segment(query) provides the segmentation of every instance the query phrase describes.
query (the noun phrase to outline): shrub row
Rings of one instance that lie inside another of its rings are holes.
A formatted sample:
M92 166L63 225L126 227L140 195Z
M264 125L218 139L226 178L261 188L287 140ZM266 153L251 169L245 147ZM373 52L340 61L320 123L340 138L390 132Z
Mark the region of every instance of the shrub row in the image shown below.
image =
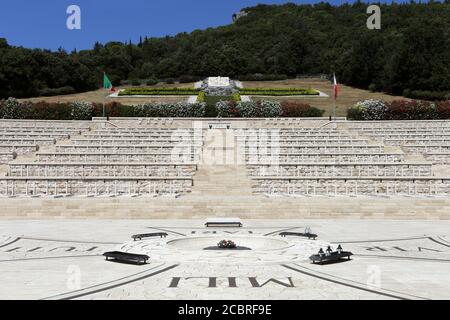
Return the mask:
M119 96L145 95L196 95L199 93L199 89L187 88L150 88L140 87L138 88L128 88L123 91L119 92Z
M67 104L69 103L53 103L41 102L35 103L25 102L21 102L14 98L8 98L10 99L0 101L0 118L9 119L35 119L58 120L69 120L73 119L80 120L91 120L94 109L94 105L90 103L78 102Z
M288 75L282 74L265 74L257 73L255 74L250 74L238 76L237 78L242 81L269 81L284 80L288 79Z
M413 90L405 89L403 92L403 96L409 98L416 99L420 99L432 101L446 100L450 100L450 91L431 91L417 90Z
M53 103L41 102L35 103L25 102L21 102L13 98L0 101L0 118L9 119L32 119L55 120L90 120L94 117L99 117L103 115L103 105L85 102L63 103ZM105 105L105 112L107 116L116 117L203 117L205 114L205 103L200 103L190 104L185 102L177 103L156 103L136 105L131 106L113 102Z
M433 102L417 100L398 100L390 102L386 102L379 100L364 100L366 101L361 101L347 111L347 118L353 120L421 120L444 119L450 119L450 100L438 102Z
M312 89L287 88L244 88L240 90L240 93L244 95L253 95L274 96L282 96L305 95L319 95L319 91Z
M66 87L56 88L45 88L40 90L39 93L40 96L50 96L63 95L72 94L76 92L74 88L70 86L64 86Z
M297 118L308 117L322 117L325 111L311 106L308 104L299 102L291 101L284 101L280 103L283 111L282 116L285 117L293 117Z
M106 115L112 117L225 117L321 117L324 111L303 103L288 101L279 102L263 100L255 102L239 102L231 100L229 101L219 101L214 105L210 105L200 102L193 104L183 102L179 103L153 103L137 105L123 105L117 102L108 103L104 105ZM21 102L13 98L0 101L0 118L11 119L32 119L55 120L89 120L93 117L101 117L103 114L103 105L99 103L76 102L72 103L50 103L42 101L37 103Z
M216 104L217 114L220 117L245 117L252 118L256 117L260 118L269 117L320 117L323 115L324 111L306 104L288 101L279 102L273 101L262 100L255 102L241 102L237 103L233 101L220 101Z

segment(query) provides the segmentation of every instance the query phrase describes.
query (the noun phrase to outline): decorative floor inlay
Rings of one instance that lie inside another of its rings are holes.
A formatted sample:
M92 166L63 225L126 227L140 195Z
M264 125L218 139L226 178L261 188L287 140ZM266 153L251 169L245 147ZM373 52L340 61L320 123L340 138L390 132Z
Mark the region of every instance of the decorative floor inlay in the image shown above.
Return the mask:
M204 220L124 220L0 221L0 263L1 299L450 299L450 280L447 269L450 263L449 221L323 220L243 220L244 227L203 227ZM339 244L353 255L351 260L322 265L312 264L308 257L329 246L335 250ZM107 250L149 255L148 264L139 265L106 261L102 255ZM294 235L280 237L280 233L302 234L307 226L318 236L317 241ZM162 233L168 233L166 238L155 237L134 241L130 238L134 234ZM237 249L218 249L217 244L223 240L230 240L236 244Z

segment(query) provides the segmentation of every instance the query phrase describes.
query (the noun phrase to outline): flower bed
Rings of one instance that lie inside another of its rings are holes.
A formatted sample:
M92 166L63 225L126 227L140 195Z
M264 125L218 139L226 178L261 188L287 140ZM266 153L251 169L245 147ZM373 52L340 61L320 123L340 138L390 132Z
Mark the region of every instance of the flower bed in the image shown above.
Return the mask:
M320 95L319 91L312 89L290 88L244 88L239 91L241 95L274 96L294 96L298 95L315 96Z
M195 95L199 94L200 90L192 88L155 88L141 87L136 88L128 88L123 90L119 92L119 96L124 96L147 95L166 96L173 95L171 96L188 95Z
M222 240L216 245L221 249L235 249L237 246L233 241L229 240Z

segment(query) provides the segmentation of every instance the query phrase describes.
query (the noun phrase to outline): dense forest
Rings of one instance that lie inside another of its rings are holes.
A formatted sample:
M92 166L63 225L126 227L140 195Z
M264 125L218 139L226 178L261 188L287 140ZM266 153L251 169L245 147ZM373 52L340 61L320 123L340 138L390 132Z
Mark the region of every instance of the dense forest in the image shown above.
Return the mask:
M143 37L138 44L114 42L104 44L96 43L92 49L68 53L63 50L53 51L9 46L6 39L0 39L0 98L58 94L95 89L101 85L103 71L107 72L115 85L130 79L134 84L140 78L147 83L170 78L192 79L212 75L249 78L264 75L268 77L294 77L302 74L331 73L335 72L340 82L353 86L397 94L410 94L416 92L432 96L444 94L450 90L450 0L442 2L391 4L381 4L381 30L370 30L366 27L367 5L361 2L336 6L325 3L310 5L261 5L244 9L248 14L229 25L159 38Z

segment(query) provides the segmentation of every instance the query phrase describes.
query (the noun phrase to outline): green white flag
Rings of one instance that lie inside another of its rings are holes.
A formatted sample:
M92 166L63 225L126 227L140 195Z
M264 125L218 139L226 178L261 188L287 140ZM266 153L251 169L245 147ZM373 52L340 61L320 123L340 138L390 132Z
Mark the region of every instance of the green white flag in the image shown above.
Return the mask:
M103 88L105 89L109 89L113 92L115 92L116 91L111 82L106 74L107 73L104 73L103 82Z

